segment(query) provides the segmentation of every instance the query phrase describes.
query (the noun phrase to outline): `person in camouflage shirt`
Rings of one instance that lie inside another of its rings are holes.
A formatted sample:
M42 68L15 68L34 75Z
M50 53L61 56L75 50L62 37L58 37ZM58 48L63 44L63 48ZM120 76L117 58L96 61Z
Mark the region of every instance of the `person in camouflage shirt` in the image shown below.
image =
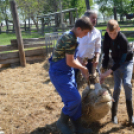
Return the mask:
M55 48L54 49L52 59L53 62L56 62L60 60L61 59L65 58L65 53L72 54L74 54L75 50L77 46L77 43L76 38L73 34L69 34L69 32L65 32L58 40Z
M58 129L59 129L62 134L71 134L75 133L88 134L92 132L92 130L83 128L81 124L81 117L82 113L81 102L81 97L78 91L76 81L75 82L74 68L76 68L80 69L83 75L87 80L89 76L88 71L88 69L84 66L76 59L74 59L74 56L75 50L77 46L77 37L81 38L86 35L89 31L91 31L93 27L88 17L82 17L76 21L74 28L70 31L69 32L65 32L58 40L55 48L54 49L52 56L49 60L50 65L49 72L50 78L57 91L61 97L64 104L64 106L62 109L61 115L59 119L56 124ZM74 132L72 132L70 128L68 123L69 119L71 120L74 126Z

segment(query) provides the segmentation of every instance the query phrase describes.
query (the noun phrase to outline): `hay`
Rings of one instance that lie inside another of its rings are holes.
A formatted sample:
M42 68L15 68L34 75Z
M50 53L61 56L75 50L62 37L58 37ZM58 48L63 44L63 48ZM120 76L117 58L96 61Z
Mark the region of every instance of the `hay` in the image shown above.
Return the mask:
M46 63L48 68L48 61L43 61L45 62L32 64L27 64L25 68L21 67L8 68L4 69L0 69L0 99L1 97L0 104L0 126L4 132L6 134L39 134L43 133L48 134L52 133L53 134L59 134L56 128L56 124L55 124L59 117L63 104L61 98L55 90L54 86L48 84L50 83L48 77L49 77L47 69L45 65ZM116 129L112 129L115 128L115 124L114 124L110 123L111 119L111 114L109 114L104 118L100 121L101 126L96 123L89 125L94 132L94 134L101 133L123 133L130 134L133 130L133 126L121 126L127 119L127 114L125 106L125 95L124 90L121 90L118 111L119 124L116 124ZM106 79L105 83L108 85L110 90L113 91L113 86L114 84L112 75ZM85 88L86 88L87 84L85 81L84 85L81 81L82 88L79 88L80 95ZM133 94L134 97L134 91Z

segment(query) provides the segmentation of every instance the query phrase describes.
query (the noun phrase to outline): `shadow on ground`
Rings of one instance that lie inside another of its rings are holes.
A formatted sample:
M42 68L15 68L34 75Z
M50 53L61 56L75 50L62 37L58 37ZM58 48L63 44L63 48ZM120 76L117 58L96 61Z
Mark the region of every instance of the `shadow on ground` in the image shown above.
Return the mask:
M95 122L93 123L89 126L86 128L91 128L93 130L93 134L110 134L115 133L119 133L127 128L128 130L128 128L133 130L134 126L131 125L126 122L125 122L119 126L117 127L118 126L113 127L105 132L103 132L101 133L100 130L102 128L109 124L113 123L109 121L109 122L104 123L102 124L99 122ZM49 125L47 125L44 127L38 128L31 132L30 134L61 134L58 130L56 126L56 122L53 123ZM70 122L70 126L73 131L73 129L72 124Z

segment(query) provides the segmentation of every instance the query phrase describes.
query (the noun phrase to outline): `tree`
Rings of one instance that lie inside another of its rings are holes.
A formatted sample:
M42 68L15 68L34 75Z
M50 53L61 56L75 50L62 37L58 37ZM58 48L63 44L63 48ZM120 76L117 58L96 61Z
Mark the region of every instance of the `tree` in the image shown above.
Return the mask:
M0 0L0 23L4 20L7 28L8 30L8 26L9 18L11 21L12 16L11 15L9 3L9 0Z
M107 15L107 17L113 15L113 7L116 7L116 10L119 15L120 13L120 19L122 19L122 16L127 13L132 11L131 5L132 1L130 0L96 0L96 2L99 6L99 10L103 15Z
M35 25L38 30L38 21L39 21L37 16L40 16L44 14L51 13L55 12L60 11L59 4L59 0L15 0L15 3L16 1L19 16L20 22L26 22L26 20L28 20L32 19ZM63 11L65 9L72 8L76 7L78 12L78 17L79 17L84 13L86 9L85 0L62 0L62 7ZM0 20L5 20L7 22L11 17L12 19L12 14L11 16L9 1L11 0L0 0ZM69 18L69 15L65 15L64 17L65 19ZM74 20L76 17L76 13L73 13ZM56 19L54 20L57 20L59 18L57 14L55 17ZM90 5L92 5L93 4L92 0L90 0Z
M46 5L46 1L42 0L16 0L17 5L18 7L18 11L20 15L18 16L21 16L21 21L22 19L25 23L26 20L31 18L32 19L34 24L35 24L37 31L38 29L38 17L37 17L40 13L41 11L41 14L44 8L45 3Z
M70 0L70 2L67 1L69 0L63 0L64 4L63 2L63 5L67 5L68 3L68 8L72 8L76 7L78 9L78 13L79 17L86 11L86 5L85 0ZM93 4L93 0L89 0L90 6L94 5Z
M86 10L86 5L84 0L80 1L82 0L62 0L62 7L63 11L64 9L75 8L76 6L77 10L78 16L79 18ZM46 13L51 12L55 12L60 11L59 4L59 0L51 0L47 1L46 5L44 5L44 11L42 12ZM56 20L55 18L56 22L57 27L58 26L60 21L60 16L58 15L55 16ZM69 18L69 14L65 14L64 16L64 20L68 19ZM73 12L73 14L72 14L74 19L74 21L77 16L75 12ZM90 5L93 5L93 1L91 0L90 1Z

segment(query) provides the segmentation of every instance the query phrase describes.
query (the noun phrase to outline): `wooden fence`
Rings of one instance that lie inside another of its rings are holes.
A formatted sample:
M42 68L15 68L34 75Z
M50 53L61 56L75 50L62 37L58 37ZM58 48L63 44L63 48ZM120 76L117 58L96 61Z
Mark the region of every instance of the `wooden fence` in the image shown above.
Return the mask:
M11 64L20 63L22 67L26 65L26 63L32 63L41 61L45 60L46 56L51 56L51 52L53 51L54 43L55 45L58 38L62 33L62 32L49 33L45 34L45 38L41 38L27 39L22 39L20 27L17 10L15 1L14 0L10 1L10 2L13 19L16 35L17 39L15 40L11 40L11 45L4 46L0 46L0 64Z
M44 61L47 56L51 56L51 54L53 50L54 45L55 45L57 40L62 33L63 32L57 32L53 33L49 33L45 35L45 38L37 38L27 39L23 39L24 48L26 63L32 63ZM18 44L16 39L12 39L14 40L11 40L11 45L1 46L0 47L0 64L13 64L20 63L20 58L19 53Z
M37 38L27 39L23 39L24 48L26 63L32 63L44 61L48 56L50 57L52 53L53 49L56 44L57 39L61 36L62 32L56 32L54 33L49 33L45 34L45 38ZM20 63L20 58L19 53L17 40L15 39L13 40L11 40L11 45L4 46L0 46L0 64L16 64ZM134 43L133 42L129 42L133 48Z

